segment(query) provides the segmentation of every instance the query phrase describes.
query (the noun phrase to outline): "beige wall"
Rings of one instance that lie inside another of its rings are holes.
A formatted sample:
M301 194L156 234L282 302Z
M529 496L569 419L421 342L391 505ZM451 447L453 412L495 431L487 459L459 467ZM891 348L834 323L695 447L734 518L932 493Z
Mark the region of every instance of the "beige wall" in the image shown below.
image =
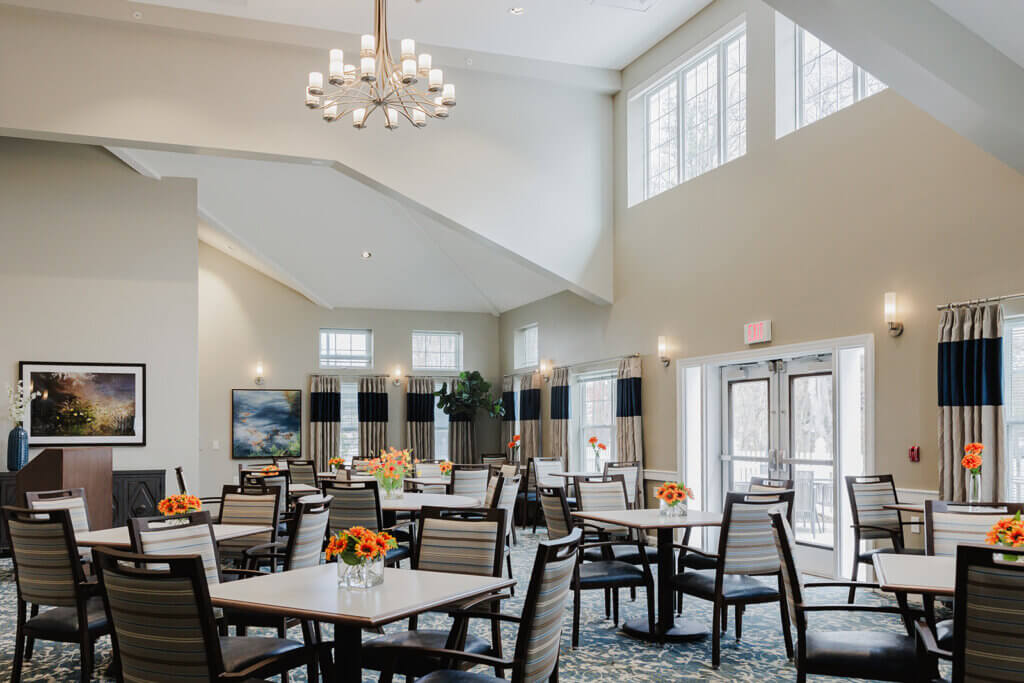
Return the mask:
M741 327L745 322L771 318L775 345L868 333L876 335L876 467L895 474L900 487L934 489L937 485L936 388L936 303L1024 291L1024 177L888 90L779 140L774 140L772 13L760 2L717 2L624 71L625 87L636 84L745 10L748 23L748 155L632 208L626 208L625 94L615 102L615 305L600 308L566 292L501 315L502 370L512 371L512 330L527 322L539 322L540 356L561 365L638 351L644 355L644 419L648 469L676 469L675 373L656 361L656 337L667 335L675 358L743 350ZM882 318L882 298L885 291L897 291L906 331L899 339L888 338ZM921 463L908 462L907 447L921 445Z
M309 375L326 371L317 370L317 338L319 327L371 328L374 332L374 370L337 372L353 378L368 374L389 374L400 363L404 375L411 369L411 332L415 329L463 331L465 369L478 369L490 380L498 376L499 360L498 318L488 314L320 308L286 287L210 247L199 244L199 436L203 494L212 495L236 476L239 461L231 460L231 389L256 387L253 381L257 362L263 362L267 388L303 390L303 452L309 454L308 409ZM388 382L389 406L388 442L397 447L405 444L405 382L397 388ZM477 422L478 447L484 451L496 450L499 422L482 416ZM219 449L213 449L213 440L219 441Z
M115 469L166 468L170 475L166 482L173 491L173 466L182 465L193 480L197 477L197 385L196 184L190 179L151 180L140 176L101 148L0 137L0 291L4 292L0 313L0 361L6 369L0 385L15 381L18 361L138 362L147 364L147 446L114 448ZM10 427L3 412L4 428Z

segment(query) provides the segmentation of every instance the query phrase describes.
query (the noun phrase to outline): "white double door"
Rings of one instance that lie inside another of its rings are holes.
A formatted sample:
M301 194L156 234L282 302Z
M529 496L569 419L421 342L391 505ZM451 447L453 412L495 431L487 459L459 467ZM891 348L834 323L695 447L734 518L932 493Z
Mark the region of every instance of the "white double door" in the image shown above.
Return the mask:
M792 480L795 491L793 525L798 544L798 559L803 570L832 577L835 566L835 550L840 543L836 501L838 488L836 460L836 392L833 354L823 354L721 367L722 425L721 483L723 492L747 490L752 477Z

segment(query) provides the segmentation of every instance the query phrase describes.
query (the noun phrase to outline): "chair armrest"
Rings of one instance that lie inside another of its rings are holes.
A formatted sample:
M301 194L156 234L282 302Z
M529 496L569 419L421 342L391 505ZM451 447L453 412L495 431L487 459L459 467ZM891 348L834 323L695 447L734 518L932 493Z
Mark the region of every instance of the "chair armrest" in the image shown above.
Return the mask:
M938 645L930 628L926 622L920 620L915 622L915 626L917 637L928 653L934 656L951 661L953 657L953 653L949 651L941 649Z
M415 526L414 520L406 520L387 527L382 528L380 531L385 532L389 532L395 530L400 530L407 527L412 530Z
M507 593L492 593L475 598L447 612L452 615L470 615L473 607L499 600L509 599L511 596ZM487 617L499 616L496 614L486 613Z
M816 611L852 611L882 613L888 613L902 615L902 611L896 607L876 606L872 605L837 603L839 604L817 604L809 605L805 603L797 603L797 608L807 612Z
M266 575L267 572L255 569L246 569L231 567L222 567L220 571L224 574L233 574L243 578Z
M881 589L878 583L870 583L851 581L829 581L827 582L812 582L803 584L803 588L830 587L851 587L873 589Z
M402 644L401 649L404 656L406 652L440 657L443 661L445 658L470 662L491 667L495 666L508 669L514 667L514 660L494 657L486 655L470 653L462 651L443 648L416 647Z
M285 543L281 542L273 542L250 547L243 550L245 556L250 558L258 556L284 556L280 553L276 553L271 549L284 549L287 547ZM271 552L263 552L268 550Z
M881 531L887 533L891 535L896 535L897 533L894 529L886 527L877 526L873 525L857 524L851 524L851 529L864 530L870 530ZM921 524L921 522L917 522L917 524Z
M686 551L688 553L692 553L704 556L713 559L718 559L718 554L709 553L699 549L684 545L680 544L672 544L672 547L678 549Z

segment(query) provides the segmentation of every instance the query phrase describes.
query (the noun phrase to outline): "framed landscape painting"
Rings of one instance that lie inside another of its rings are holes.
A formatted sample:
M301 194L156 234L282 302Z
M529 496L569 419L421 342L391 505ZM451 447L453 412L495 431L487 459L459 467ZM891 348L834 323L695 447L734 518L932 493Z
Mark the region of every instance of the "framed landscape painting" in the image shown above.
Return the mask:
M301 457L301 390L249 389L233 389L232 394L232 458L239 459Z
M29 404L25 418L25 428L28 433L30 446L55 446L65 447L102 445L141 446L146 445L146 364L102 363L61 363L22 361L19 365L19 374L25 385L38 394Z

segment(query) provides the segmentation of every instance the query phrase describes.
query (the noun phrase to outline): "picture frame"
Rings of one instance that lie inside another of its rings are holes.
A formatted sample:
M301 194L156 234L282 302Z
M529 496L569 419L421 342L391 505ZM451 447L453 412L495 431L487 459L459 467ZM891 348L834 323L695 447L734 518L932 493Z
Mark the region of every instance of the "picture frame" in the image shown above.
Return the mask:
M146 363L111 363L20 361L18 374L28 391L40 393L27 406L24 425L29 437L29 445L33 447L120 446L146 446Z
M231 458L241 460L279 458L302 458L302 389L268 389L232 389L231 442Z

